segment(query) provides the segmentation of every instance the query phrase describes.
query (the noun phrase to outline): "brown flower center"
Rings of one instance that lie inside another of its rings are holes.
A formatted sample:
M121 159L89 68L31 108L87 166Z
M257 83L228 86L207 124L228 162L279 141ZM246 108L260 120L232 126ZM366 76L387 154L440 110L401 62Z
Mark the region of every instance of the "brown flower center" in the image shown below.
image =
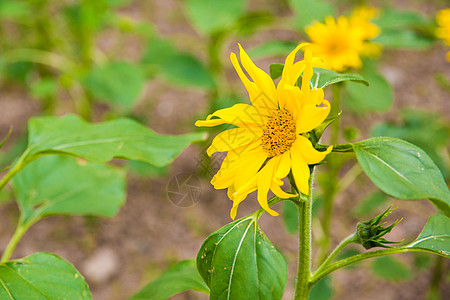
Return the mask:
M267 122L263 132L261 145L267 153L269 157L274 157L280 155L289 150L296 139L296 125L292 115L288 110L284 109L278 109L272 113Z

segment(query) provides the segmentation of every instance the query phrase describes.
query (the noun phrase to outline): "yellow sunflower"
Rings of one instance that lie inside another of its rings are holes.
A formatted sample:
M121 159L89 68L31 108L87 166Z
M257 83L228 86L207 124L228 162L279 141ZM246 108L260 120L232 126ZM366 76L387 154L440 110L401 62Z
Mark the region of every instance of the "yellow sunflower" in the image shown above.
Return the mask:
M276 87L269 75L255 65L240 45L240 61L251 80L244 73L235 54L231 52L231 62L248 92L252 105L244 104L237 104L229 108L218 110L203 120L196 121L196 126L214 126L222 124L231 124L238 127L223 131L215 137L207 151L209 156L216 152L228 152L220 169L210 182L217 189L228 188L228 196L234 202L230 214L233 220L236 215L238 206L251 192L258 190L257 197L259 204L269 213L274 216L279 214L268 206L267 197L269 189L280 198L287 198L294 196L281 190L282 180L291 171L299 191L305 194L309 193L308 181L310 176L308 164L318 164L331 150L331 146L324 152L316 151L307 137L307 133L323 122L330 112L330 104L324 97L323 90L309 87L313 72L313 64L318 66L319 60L313 57L304 42L287 56L280 81ZM296 52L305 47L305 59L294 63ZM301 88L296 86L297 79L302 75L303 77Z
M361 55L370 57L378 55L381 51L381 47L377 44L368 42L380 33L379 27L369 21L376 15L376 10L365 7L358 7L349 18L341 16L336 20L331 16L326 17L324 23L316 22L305 28L305 31L309 37L312 43L310 48L314 56L323 57L327 67L336 71L343 71L350 67L358 69L362 67Z
M446 45L450 46L450 8L449 8L439 11L436 17L437 22L439 26L436 30L436 35L437 37L442 39ZM450 62L450 50L446 55L446 59Z

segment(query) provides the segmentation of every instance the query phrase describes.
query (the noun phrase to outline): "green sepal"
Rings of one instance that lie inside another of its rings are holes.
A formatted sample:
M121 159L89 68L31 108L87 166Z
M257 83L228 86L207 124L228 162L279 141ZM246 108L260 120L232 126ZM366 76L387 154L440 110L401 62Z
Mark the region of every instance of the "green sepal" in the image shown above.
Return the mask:
M316 144L319 141L323 134L326 128L339 118L342 113L342 111L336 115L328 118L323 121L319 126L314 129L313 130L314 135L316 140Z

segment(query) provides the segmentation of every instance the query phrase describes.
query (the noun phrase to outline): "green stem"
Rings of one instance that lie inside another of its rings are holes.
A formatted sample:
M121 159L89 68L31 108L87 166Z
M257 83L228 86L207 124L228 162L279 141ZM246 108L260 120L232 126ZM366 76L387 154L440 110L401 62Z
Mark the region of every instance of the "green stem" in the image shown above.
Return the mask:
M12 177L25 167L25 166L31 161L26 159L27 156L29 152L27 149L22 155L14 166L14 167L9 170L7 174L0 180L0 192L12 178Z
M342 250L344 248L348 245L352 243L358 242L358 238L356 234L354 233L343 240L333 251L316 271L315 273L319 273L323 271L334 259Z
M22 224L22 220L19 220L19 223L14 234L10 240L1 258L0 263L2 263L7 262L10 258L19 241L30 227L32 225L36 222L35 221L31 221L26 224Z
M49 66L63 72L67 72L75 67L74 63L66 58L52 52L34 49L24 48L22 49L18 49L12 50L7 52L2 55L5 64L10 64L24 61L28 62L41 64Z
M336 270L344 267L351 264L370 258L388 255L400 253L417 252L422 252L426 253L439 254L436 252L431 250L418 248L397 247L395 248L391 248L373 251L363 253L349 257L338 261L326 267L325 269L318 272L319 270L313 273L310 282L311 286L312 285L316 284L319 280Z
M354 150L352 144L348 143L349 144L337 144L333 145L332 153L333 152L344 152L342 153L350 152L354 152ZM315 149L321 151L325 151L330 145L315 144Z
M299 247L297 279L294 300L307 300L312 286L309 284L311 275L311 257L312 259L311 251L312 229L312 222L311 218L312 208L312 199L313 189L312 191L314 172L314 168L311 168L311 174L309 180L309 195L303 195L299 193L299 198L300 202L298 203L299 215Z

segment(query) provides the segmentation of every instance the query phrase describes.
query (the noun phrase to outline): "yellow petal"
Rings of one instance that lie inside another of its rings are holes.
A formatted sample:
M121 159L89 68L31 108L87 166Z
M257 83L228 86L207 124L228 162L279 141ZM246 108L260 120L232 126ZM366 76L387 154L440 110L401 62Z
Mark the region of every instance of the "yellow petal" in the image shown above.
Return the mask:
M273 216L277 216L280 215L269 207L267 197L269 189L272 183L272 180L276 172L276 168L279 164L280 156L270 159L266 164L261 170L258 174L258 178L257 183L258 191L257 198L260 205L266 211Z
M273 182L270 188L274 194L280 198L284 198L283 199L289 198L295 196L295 195L287 193L286 192L282 190L280 186L274 183Z
M301 154L296 151L292 151L292 147L290 152L291 156L291 159L292 173L296 184L298 189L304 194L309 194L309 183L308 185L310 175L310 171L308 165L303 158Z
M241 104L236 104L229 108L222 109L218 110L212 114L208 115L205 121L199 120L194 124L199 127L204 126L208 127L215 126L222 124L232 124L241 127L264 126L267 117L260 114L253 106L246 104L239 103ZM216 116L219 119L211 119Z
M207 153L210 157L214 152L221 152L228 151L232 149L247 145L251 143L260 138L263 132L261 128L257 127L250 128L235 128L223 131L216 136L213 140L210 146L207 151Z
M253 99L257 97L259 93L259 91L257 87L253 81L252 83L244 73L241 67L235 54L231 52L230 57L230 59L237 73L247 90L249 94L249 99Z
M323 108L315 105L308 104L302 107L298 115L297 120L296 129L297 133L303 133L308 132L315 128L323 122L329 114L330 110L330 105L327 100L323 100Z
M294 64L296 54L299 51L303 48L307 47L310 43L301 43L286 57L285 64L282 74L282 80L286 83L290 85L294 85L299 77L304 68L304 62L302 61L298 62Z
M291 148L291 152L294 152L301 155L306 163L309 164L316 164L320 162L324 159L326 155L330 153L332 149L332 146L328 147L328 149L327 150L322 152L318 151L313 147L311 142L306 138L302 136L298 136Z

